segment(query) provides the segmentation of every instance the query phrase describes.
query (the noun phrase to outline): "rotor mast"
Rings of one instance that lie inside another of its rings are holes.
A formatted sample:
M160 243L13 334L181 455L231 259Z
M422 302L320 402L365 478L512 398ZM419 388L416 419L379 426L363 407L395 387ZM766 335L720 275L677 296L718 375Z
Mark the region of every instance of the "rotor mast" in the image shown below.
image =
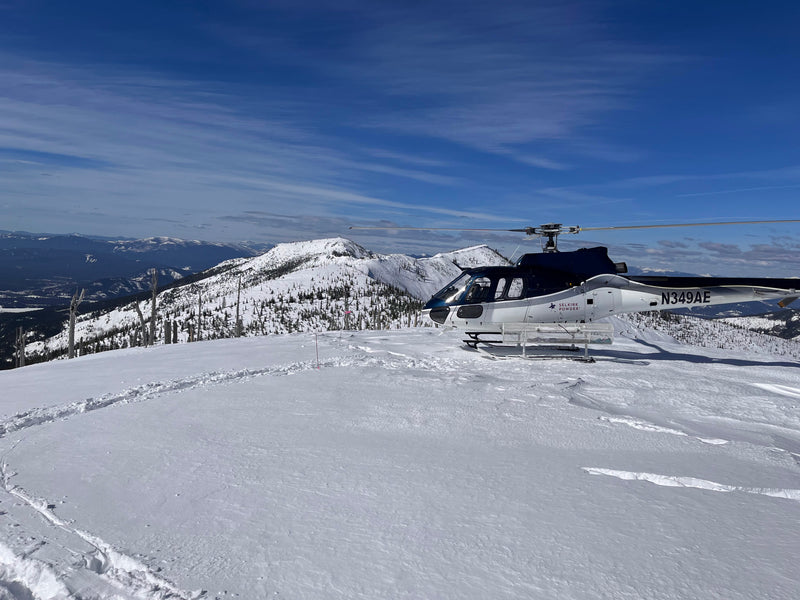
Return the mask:
M553 253L558 252L557 243L557 238L561 233L574 234L581 232L581 226L564 226L558 223L550 223L535 227L529 227L522 229L513 229L509 231L523 232L530 236L537 236L544 240L542 246L543 252L548 253Z

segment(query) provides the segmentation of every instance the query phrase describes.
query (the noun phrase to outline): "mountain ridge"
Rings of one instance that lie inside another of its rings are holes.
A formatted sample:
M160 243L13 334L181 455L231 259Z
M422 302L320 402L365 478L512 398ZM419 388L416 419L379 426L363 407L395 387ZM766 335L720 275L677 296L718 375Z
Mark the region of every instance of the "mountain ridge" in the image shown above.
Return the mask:
M158 343L184 342L243 335L262 335L314 330L391 328L418 323L419 310L426 299L467 267L490 264L508 264L507 260L487 246L477 246L422 258L413 258L405 255L375 253L346 238L339 237L279 244L259 256L227 260L185 282L178 281L161 290L157 298L156 330ZM150 310L147 292L142 292L133 299L123 300L108 309L87 308L77 319L76 339L83 353L139 345L148 334L149 324L143 328L143 320L149 320ZM65 324L59 332L28 345L32 360L49 359L66 351L67 338Z

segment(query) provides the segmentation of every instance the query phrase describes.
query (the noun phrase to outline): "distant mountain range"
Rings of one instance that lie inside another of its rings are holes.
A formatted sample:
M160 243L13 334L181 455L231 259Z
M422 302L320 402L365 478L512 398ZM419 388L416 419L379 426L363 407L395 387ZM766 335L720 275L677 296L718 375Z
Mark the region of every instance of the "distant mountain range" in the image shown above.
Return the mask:
M166 283L208 268L233 258L254 256L268 249L268 244L224 244L159 237L140 239L107 238L76 235L53 235L0 231L0 310L36 308L66 304L77 289L85 288L87 301L103 300L132 294L149 288L150 282L150 269L157 269L160 281Z

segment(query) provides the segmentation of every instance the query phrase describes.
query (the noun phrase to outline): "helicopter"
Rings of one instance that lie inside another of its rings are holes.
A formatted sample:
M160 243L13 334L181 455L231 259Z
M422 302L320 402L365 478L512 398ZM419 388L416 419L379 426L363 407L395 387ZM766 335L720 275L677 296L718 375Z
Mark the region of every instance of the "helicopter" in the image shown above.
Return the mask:
M528 340L545 341L557 333L567 333L570 340L608 341L611 325L595 323L607 317L628 313L779 299L780 307L786 307L800 297L800 278L777 279L773 278L699 277L649 275L628 275L627 264L610 259L607 247L582 248L574 251L558 252L557 236L585 231L617 230L722 225L742 225L772 223L796 223L800 220L771 220L594 227L566 226L556 223L518 229L470 229L466 231L519 232L542 239L543 252L523 254L512 266L489 266L465 269L459 276L433 295L423 307L423 314L439 326L461 330L468 336L466 343L476 349L479 343L507 343L509 334L518 345ZM351 227L357 229L440 230L464 231L460 229L404 227Z

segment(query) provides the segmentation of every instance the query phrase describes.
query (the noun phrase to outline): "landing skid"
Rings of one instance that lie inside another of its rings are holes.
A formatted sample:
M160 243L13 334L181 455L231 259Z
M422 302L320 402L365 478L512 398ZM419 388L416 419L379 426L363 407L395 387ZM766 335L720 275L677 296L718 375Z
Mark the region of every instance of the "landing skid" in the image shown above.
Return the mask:
M588 353L588 345L599 343L610 344L613 339L613 327L607 323L591 323L587 324L503 324L499 331L466 332L468 339L463 340L466 345L492 359L520 358L531 359L565 359L583 362L596 362Z
M568 360L577 362L594 363L595 359L586 353L582 353L580 348L570 348L539 346L527 346L519 348L504 346L494 345L488 344L475 346L474 349L485 357L494 360L522 359L527 360Z

